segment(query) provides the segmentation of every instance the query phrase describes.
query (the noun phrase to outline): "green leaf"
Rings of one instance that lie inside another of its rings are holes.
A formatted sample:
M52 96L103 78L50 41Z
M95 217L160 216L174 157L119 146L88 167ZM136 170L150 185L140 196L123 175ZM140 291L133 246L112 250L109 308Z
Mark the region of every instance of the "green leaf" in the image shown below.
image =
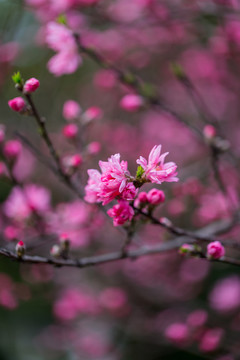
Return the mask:
M181 65L177 63L171 63L171 69L173 73L176 77L180 79L184 79L185 78L185 74L183 69Z
M60 14L57 19L57 21L58 23L63 25L67 25L67 20L65 15L64 14Z
M12 77L13 82L16 84L22 85L23 81L23 80L19 71L15 73L14 73Z
M136 176L137 178L141 178L144 173L144 170L140 164L137 169Z

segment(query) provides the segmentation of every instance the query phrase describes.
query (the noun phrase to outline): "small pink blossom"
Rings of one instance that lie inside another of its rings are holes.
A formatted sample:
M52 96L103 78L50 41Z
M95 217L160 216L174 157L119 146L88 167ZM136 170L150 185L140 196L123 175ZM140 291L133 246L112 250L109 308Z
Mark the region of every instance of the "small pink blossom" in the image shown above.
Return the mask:
M67 169L76 169L82 164L83 160L81 155L79 154L74 154L76 155L67 156L63 158L63 166Z
M215 137L216 135L216 128L213 126L209 124L210 125L206 125L203 130L203 133L206 139L210 139L209 140Z
M63 108L63 115L65 119L69 121L73 120L77 118L81 112L81 108L79 104L75 101L73 100L69 100L65 102Z
M15 98L14 98L8 101L8 104L9 106L13 111L20 112L25 108L26 104L23 98L21 97L17 97Z
M132 207L130 206L128 202L123 200L119 200L117 205L114 205L113 208L112 208L107 211L108 215L114 219L113 222L114 226L117 226L122 225L127 221L132 219L134 215L134 211Z
M177 165L173 162L164 163L164 160L168 152L160 155L161 151L161 145L155 145L149 154L148 161L144 158L142 156L137 160L137 164L141 165L141 167L145 170L143 175L147 181L154 183L160 184L165 181L168 182L176 182L180 179L177 178Z
M201 351L206 352L211 352L216 350L219 346L224 335L224 330L221 328L212 328L214 329L210 329L205 332L201 340L199 347Z
M15 160L19 155L22 149L22 147L21 143L17 140L10 140L5 143L3 151L5 156L10 160Z
M69 124L65 126L64 125L63 132L62 130L64 136L69 139L71 139L75 138L78 132L78 126L76 124L70 123L72 124Z
M99 164L102 174L96 170L90 169L88 172L89 178L87 186L85 188L86 193L85 200L89 202L102 202L103 205L105 205L114 199L118 196L122 196L126 199L132 199L132 197L136 192L132 184L128 183L128 179L130 175L127 166L127 162L123 161L120 161L120 154L115 154L110 157L107 162L99 161Z
M133 94L130 94L126 95L121 99L120 104L121 108L122 108L127 111L131 112L135 112L139 110L143 104L143 99L141 96Z
M98 142L93 142L89 143L87 147L87 151L89 154L94 155L98 154L101 149L101 144Z
M100 120L102 118L103 114L103 113L102 109L96 106L92 106L85 111L83 115L83 119L84 123L88 123L94 120Z
M210 258L214 259L218 259L222 258L225 254L225 250L221 243L219 241L216 241L209 243L207 247L207 256Z
M138 198L136 199L138 199L140 203L147 203L148 201L148 194L146 192L142 192L138 194Z
M19 186L14 187L4 205L4 211L5 215L17 221L22 221L28 218L34 211L42 215L44 215L50 207L50 194L48 190L40 186L33 184L27 184L22 190Z
M165 333L166 338L170 341L178 345L184 345L188 339L189 337L189 331L187 325L183 323L173 323L166 328Z
M31 78L27 80L24 85L23 89L24 93L31 93L36 91L40 85L40 83L38 79L34 78Z
M165 200L165 196L163 191L159 190L154 188L155 189L152 189L148 192L147 197L148 202L153 205L159 205L159 204L164 202Z

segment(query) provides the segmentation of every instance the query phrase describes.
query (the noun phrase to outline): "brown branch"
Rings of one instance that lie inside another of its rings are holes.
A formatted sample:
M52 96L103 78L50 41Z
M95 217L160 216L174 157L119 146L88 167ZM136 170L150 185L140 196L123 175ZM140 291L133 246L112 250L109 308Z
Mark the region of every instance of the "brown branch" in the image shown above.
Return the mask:
M19 258L14 252L1 248L0 249L0 255L4 256L12 260L27 264L47 264L52 265L56 267L69 267L82 268L99 265L116 261L124 259L136 259L144 256L155 255L171 251L176 250L182 245L187 242L194 242L185 239L184 236L165 243L154 246L144 246L138 249L132 250L118 251L95 256L87 257L79 259L59 259L37 256L33 256L25 255ZM217 260L210 260L228 264L240 266L240 260L228 257ZM201 257L207 259L202 254Z

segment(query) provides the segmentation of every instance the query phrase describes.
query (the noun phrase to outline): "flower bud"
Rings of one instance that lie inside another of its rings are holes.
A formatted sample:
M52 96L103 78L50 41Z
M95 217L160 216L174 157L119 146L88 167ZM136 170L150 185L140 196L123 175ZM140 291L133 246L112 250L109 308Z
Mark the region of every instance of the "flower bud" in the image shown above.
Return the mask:
M60 257L61 253L61 250L59 245L55 244L56 245L53 245L50 251L51 256L55 257L57 257L55 258Z
M63 134L66 138L71 139L75 138L78 132L78 128L76 124L70 124L66 125L63 129Z
M63 160L63 165L67 170L70 169L76 169L82 164L83 160L81 155L79 154L74 154L76 155L68 156L64 157Z
M142 192L138 194L138 199L140 203L147 203L148 201L148 197L146 192Z
M16 159L19 155L22 149L22 147L21 143L17 140L10 140L5 143L3 150L4 155L10 160L16 160Z
M143 99L141 96L133 94L128 94L123 97L120 102L120 107L129 112L135 112L139 110L142 107L143 103Z
M16 245L16 248L15 246L16 253L18 257L22 257L25 253L25 245L23 241L19 241Z
M209 124L205 126L203 130L203 133L206 140L210 140L214 138L216 135L216 131L215 127Z
M102 118L103 114L102 109L96 106L94 106L89 108L84 112L83 117L83 121L85 124L90 122L94 120L100 120Z
M63 117L67 120L69 121L74 120L79 116L81 112L81 108L79 104L75 101L71 100L69 100L65 102L63 108Z
M189 255L193 252L194 252L195 249L193 245L189 244L183 244L179 249L179 253L182 255Z
M61 251L68 251L70 246L70 243L68 234L62 233L64 234L61 234L59 239Z
M209 243L207 247L207 257L210 259L218 259L222 258L225 254L225 249L219 241L216 241Z
M24 85L23 90L25 94L31 93L36 91L40 85L40 83L38 79L34 78L31 78L27 80Z
M16 98L9 100L8 103L9 107L14 111L19 112L23 111L26 106L26 104L23 98L21 97L16 97Z
M98 154L101 149L101 144L98 142L91 142L87 147L87 152L92 155L94 155Z
M162 224L166 226L167 227L171 227L172 226L172 222L167 218L165 217L161 217L159 220L161 223Z
M153 188L148 192L147 197L148 202L153 205L158 205L163 202L165 201L165 196L163 191Z

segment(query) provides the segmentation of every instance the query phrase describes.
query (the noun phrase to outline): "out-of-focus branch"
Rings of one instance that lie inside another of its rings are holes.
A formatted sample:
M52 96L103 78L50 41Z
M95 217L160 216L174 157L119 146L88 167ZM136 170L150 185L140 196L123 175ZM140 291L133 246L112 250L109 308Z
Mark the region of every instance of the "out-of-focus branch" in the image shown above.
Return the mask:
M144 256L155 255L171 251L176 250L187 241L185 238L179 238L173 240L166 243L151 247L145 246L135 250L130 250L120 251L108 253L102 255L87 257L79 259L59 259L37 256L33 256L25 255L19 258L14 252L1 248L0 251L0 255L4 256L12 260L27 264L47 264L52 265L56 267L69 267L82 268L99 265L116 261L123 259L131 259L133 260ZM240 260L234 258L227 257L217 260L211 260L223 263L240 266ZM207 258L202 253L200 258ZM194 242L188 240L187 242Z
M146 103L150 106L161 111L166 112L191 129L197 136L200 140L202 138L202 134L200 130L194 125L178 114L174 110L170 109L167 105L163 103L154 91L150 91L146 90L146 84L138 77L132 73L123 70L117 67L106 59L100 54L94 50L83 45L80 38L79 34L73 33L74 37L80 53L84 53L101 67L113 71L116 75L119 81L124 85L134 90L138 94L144 98Z
M63 171L59 155L58 154L48 133L45 122L45 119L41 117L38 111L30 94L25 94L25 97L32 110L32 114L34 117L39 127L40 134L48 148L51 156L55 163L57 172L62 181L79 197L82 198L83 196L82 192L75 186L71 180L71 178Z
M152 224L158 225L164 228L173 234L179 236L183 236L194 239L200 241L208 242L215 241L216 239L215 235L231 230L238 220L236 216L234 219L226 220L223 224L223 228L219 227L212 232L211 226L204 228L205 230L201 229L196 231L191 231L183 229L173 225L171 221L167 219L163 218L157 219L153 215L143 211L135 207L134 206L135 211L143 216L149 220ZM226 246L240 249L240 244L226 240L221 242ZM207 232L206 229L210 229Z
M136 259L145 256L164 253L176 250L185 243L195 243L197 239L206 240L208 236L210 238L214 235L226 232L229 230L230 222L226 220L219 221L205 227L195 233L194 237L188 235L184 236L179 235L178 237L161 244L153 246L143 246L137 249L131 250L126 249L118 251L95 256L81 258L79 259L67 259L26 255L19 257L12 251L0 247L0 255L16 261L28 264L48 264L57 267L63 267L61 266L81 268L98 265L124 259ZM215 260L211 260L213 261L240 266L240 259L225 257L223 259ZM203 253L199 253L199 257L206 258L206 257ZM229 242L225 241L226 245Z

